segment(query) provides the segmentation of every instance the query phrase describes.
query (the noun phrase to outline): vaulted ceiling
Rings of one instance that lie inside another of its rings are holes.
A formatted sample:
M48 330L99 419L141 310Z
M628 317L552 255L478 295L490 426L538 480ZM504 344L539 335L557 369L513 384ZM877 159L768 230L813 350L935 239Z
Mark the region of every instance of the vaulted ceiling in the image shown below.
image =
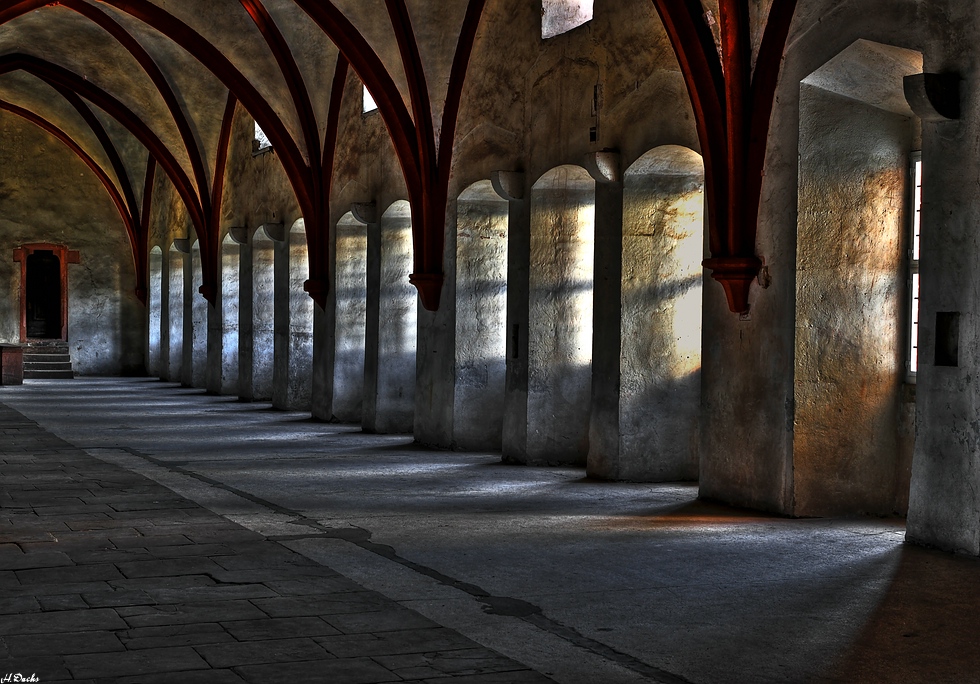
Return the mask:
M427 308L437 308L442 281L442 227L455 128L469 58L486 0L227 0L0 0L0 108L29 119L71 146L103 181L132 237L138 262L145 259L147 209L143 195L157 169L167 174L185 203L202 243L205 297L211 298L217 285L216 258L221 187L232 114L238 102L245 107L271 139L310 227L326 220L340 96L351 68L376 98L405 176L415 229L415 272L412 277ZM744 142L753 115L767 123L775 77L796 0L653 0L675 47L694 100L709 176L709 211L718 227L713 233L712 255L744 260L715 266L736 270L739 279L754 269L754 230L727 227L721 219L728 199L745 194L739 187L727 185L726 173L746 160L729 158L746 152L725 142ZM326 266L313 256L309 291L322 303ZM764 82L746 95L756 57L762 54ZM311 255L326 254L316 243L319 233L308 228Z

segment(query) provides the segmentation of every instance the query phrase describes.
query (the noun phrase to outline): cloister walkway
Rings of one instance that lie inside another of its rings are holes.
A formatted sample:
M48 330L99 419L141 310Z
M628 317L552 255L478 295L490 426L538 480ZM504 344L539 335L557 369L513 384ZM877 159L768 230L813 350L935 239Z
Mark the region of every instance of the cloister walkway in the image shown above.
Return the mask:
M147 379L78 379L0 388L0 672L36 673L41 680L156 682L187 682L287 681L362 682L407 681L515 682L805 682L966 681L980 671L975 616L980 610L980 562L904 545L902 521L884 519L788 520L698 502L693 484L656 485L590 482L575 468L535 469L501 465L496 455L441 452L417 448L408 436L383 436Z

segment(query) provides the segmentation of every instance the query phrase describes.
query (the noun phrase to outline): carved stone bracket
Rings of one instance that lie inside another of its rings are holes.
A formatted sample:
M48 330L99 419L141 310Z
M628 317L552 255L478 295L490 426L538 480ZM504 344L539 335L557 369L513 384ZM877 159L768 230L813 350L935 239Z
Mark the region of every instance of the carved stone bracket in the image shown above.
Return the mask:
M287 234L284 223L264 223L261 227L265 235L270 239L276 242L285 242L287 238Z
M248 231L246 227L232 227L228 229L228 234L235 243L242 245L248 244Z
M762 261L756 257L723 257L707 259L703 263L704 267L710 269L712 278L721 284L725 291L730 310L734 313L746 313L749 309L749 293L751 284L758 276L762 267Z
M604 150L586 155L583 161L583 165L596 182L607 184L619 183L622 179L621 163L621 156L619 152L614 150Z
M514 171L496 171L491 174L491 183L495 192L503 199L509 201L522 201L525 196L525 173Z
M424 308L429 311L436 311L439 305L443 283L445 278L443 274L410 274L409 279L410 283L416 287L419 293L420 298Z
M960 75L955 73L922 73L906 76L903 80L904 92L907 102L915 114L925 121L939 122L959 119L961 114L960 91Z
M361 202L351 204L351 213L355 221L364 225L372 225L378 223L378 217L377 206L375 202Z

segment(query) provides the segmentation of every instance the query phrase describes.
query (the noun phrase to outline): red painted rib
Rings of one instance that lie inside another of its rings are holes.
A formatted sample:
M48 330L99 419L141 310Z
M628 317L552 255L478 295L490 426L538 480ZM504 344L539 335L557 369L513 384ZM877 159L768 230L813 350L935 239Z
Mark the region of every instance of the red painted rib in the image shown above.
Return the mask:
M98 0L123 11L161 32L183 48L205 65L229 88L256 119L273 144L296 194L299 203L305 213L313 206L310 170L296 144L270 105L247 79L222 53L187 24L147 0Z
M321 154L319 142L319 128L307 87L297 64L284 37L270 14L260 0L239 0L248 13L266 41L276 60L283 75L302 125L311 168L320 163ZM314 169L314 176L320 175Z
M421 168L414 123L409 115L401 95L380 59L364 38L342 12L329 0L294 0L298 6L306 12L337 46L374 97L393 141L413 203L420 200L422 191L420 179Z
M211 192L212 202L207 239L209 243L209 253L217 255L220 250L220 222L224 189L225 173L229 151L234 115L238 102L233 93L229 92L222 120L220 132ZM214 303L218 288L218 276L216 270L212 272L202 273L202 284L200 291L208 301Z
M198 188L198 192L203 204L207 206L207 177L204 160L188 120L169 82L151 55L121 26L106 14L83 0L62 0L62 5L84 16L102 28L132 54L160 93L176 125L188 155Z
M170 176L181 195L196 226L205 226L204 219L200 203L189 180L183 170L168 149L140 118L119 101L89 81L62 67L29 55L13 54L0 57L0 74L20 70L38 77L56 87L62 87L72 90L102 109L115 118L135 136L157 159Z
M138 280L140 276L140 261L137 255L140 246L138 224L138 218L130 214L127 205L119 191L109 176L95 160L76 142L65 132L36 113L0 99L0 109L9 112L26 120L52 135L72 151L95 175L102 184L118 212L127 231L133 251Z
M56 88L60 93L79 114L97 137L117 177L118 182L129 207L130 214L135 217L139 217L139 209L127 170L113 142L101 122L88 105L76 94L72 91L64 88Z

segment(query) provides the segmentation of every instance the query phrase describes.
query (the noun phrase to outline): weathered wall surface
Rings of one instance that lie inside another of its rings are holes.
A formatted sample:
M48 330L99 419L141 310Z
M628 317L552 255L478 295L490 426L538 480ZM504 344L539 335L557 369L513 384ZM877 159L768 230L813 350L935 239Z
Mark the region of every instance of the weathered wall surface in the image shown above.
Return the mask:
M697 479L698 469L702 275L701 262L704 257L704 205L702 164L698 154L686 148L664 146L651 151L626 170L623 197L623 217L617 248L608 257L622 265L615 278L608 278L608 286L597 276L596 288L607 287L612 301L609 325L599 324L600 307L597 303L596 343L610 335L616 335L607 368L595 368L594 389L588 473L610 479L667 481Z
M859 39L914 49L922 47L921 34L927 24L919 14L920 3L909 1L868 3L857 1L811 0L800 4L790 34L790 42L780 76L769 141L757 240L757 254L764 258L772 282L767 290L754 284L750 296L751 311L747 321L729 312L722 289L712 282L705 290L704 340L702 378L701 495L739 505L787 513L793 513L793 448L796 416L794 396L798 171L800 148L800 82Z
M904 381L907 291L904 252L908 245L908 169L913 130L911 119L804 84L801 99L801 151L798 244L796 366L795 371L794 514L819 515L861 511L880 514L903 513L900 491L908 489L909 472L899 472L912 445L902 442L902 385Z
M980 39L980 19L972 5L949 1L926 8L920 21L932 31L924 51L925 71L950 71L961 74L963 117L959 122L923 124L923 231L920 270L922 274L922 296L920 302L919 368L916 399L917 433L908 518L908 539L973 555L980 554L980 400L980 387L976 370L980 362L980 271L980 240L976 228L980 219L980 198L975 190L980 179L980 110L977 106L978 90L977 46ZM955 340L938 340L936 318L939 313L959 313L959 334ZM936 365L937 345L958 344L958 365Z
M16 116L0 112L0 148L4 161L0 173L0 232L9 248L31 243L57 243L80 252L82 263L68 266L68 338L74 370L81 375L115 375L145 373L146 310L133 293L136 286L134 261L127 233L117 211L100 183L85 165L57 140ZM0 259L0 282L5 284L0 310L0 342L20 343L20 306L21 264L14 262L11 250Z
M486 181L471 187L456 203L456 327L455 332L456 354L454 425L453 443L456 448L475 450L500 450L502 440L506 362L507 243L509 206L497 196Z

